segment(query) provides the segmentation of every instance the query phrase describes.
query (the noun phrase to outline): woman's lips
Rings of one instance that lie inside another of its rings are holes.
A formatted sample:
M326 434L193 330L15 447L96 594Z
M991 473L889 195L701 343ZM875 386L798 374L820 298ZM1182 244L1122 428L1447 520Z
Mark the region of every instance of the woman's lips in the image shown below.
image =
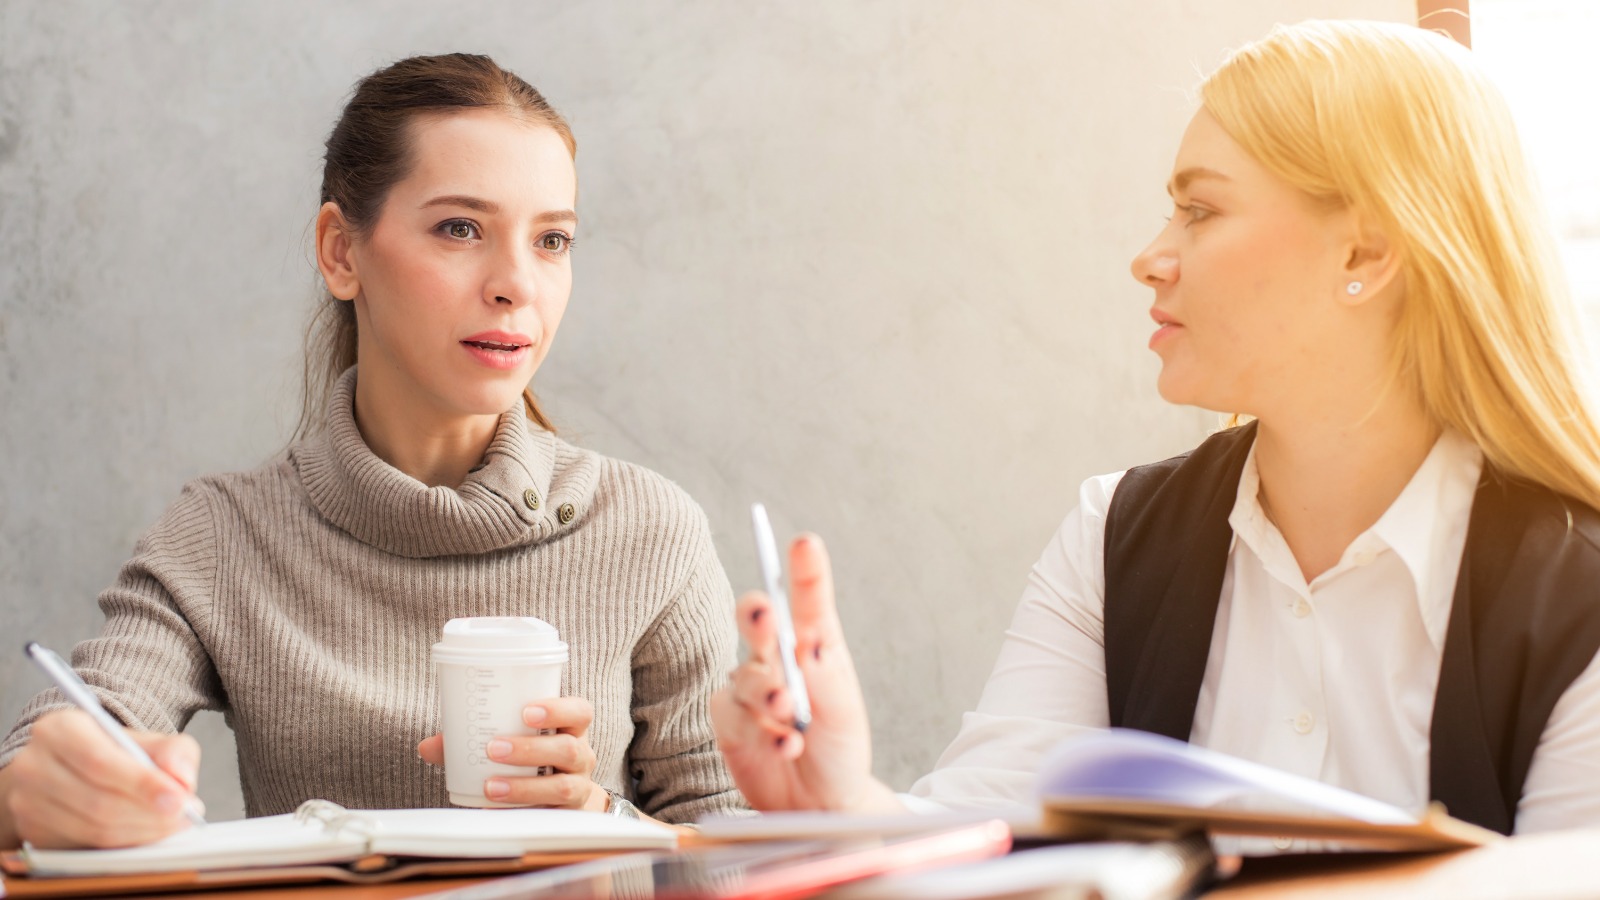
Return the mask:
M462 347L478 361L485 366L500 370L511 370L523 365L531 355L531 344L488 340L465 340L460 342Z
M1154 350L1160 342L1170 339L1182 330L1183 326L1176 323L1169 323L1162 325L1154 332L1149 340L1148 345L1150 349Z
M1174 336L1184 327L1170 315L1159 309L1153 308L1149 311L1152 319L1159 326L1149 340L1148 345L1150 349L1154 350L1157 344Z
M468 343L476 343L497 344L507 346L521 346L530 345L534 342L531 337L523 333L509 332L497 329L492 329L470 335L462 341Z

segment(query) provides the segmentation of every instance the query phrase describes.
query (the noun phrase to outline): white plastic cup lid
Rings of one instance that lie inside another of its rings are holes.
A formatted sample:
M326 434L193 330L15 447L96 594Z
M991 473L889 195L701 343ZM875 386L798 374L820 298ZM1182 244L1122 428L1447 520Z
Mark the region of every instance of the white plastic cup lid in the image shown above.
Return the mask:
M560 640L557 629L545 621L531 617L471 617L451 619L444 626L442 639L432 647L435 656L484 656L525 658L530 662L564 662L567 657L568 644Z

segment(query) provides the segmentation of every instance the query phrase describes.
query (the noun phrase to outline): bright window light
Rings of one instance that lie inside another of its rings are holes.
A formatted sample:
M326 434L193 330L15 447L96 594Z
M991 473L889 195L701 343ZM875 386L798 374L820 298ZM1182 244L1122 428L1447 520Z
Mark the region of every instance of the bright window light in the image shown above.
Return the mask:
M1600 328L1600 161L1600 74L1596 68L1596 48L1600 43L1600 3L1595 0L1470 0L1471 38L1474 52L1506 95L1517 121L1526 152L1542 183L1544 199L1559 240L1573 294L1589 321L1592 346Z

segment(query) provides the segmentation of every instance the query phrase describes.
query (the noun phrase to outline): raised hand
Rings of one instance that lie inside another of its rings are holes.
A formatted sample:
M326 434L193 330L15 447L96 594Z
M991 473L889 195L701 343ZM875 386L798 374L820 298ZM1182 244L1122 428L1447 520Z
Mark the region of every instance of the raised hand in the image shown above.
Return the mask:
M784 686L769 598L762 592L749 592L738 601L736 613L740 630L751 656L732 673L729 685L713 696L711 710L719 747L738 786L755 809L768 810L888 811L905 809L893 792L872 776L870 728L856 672L836 612L831 569L823 541L814 535L801 535L789 549L790 599L796 637L797 661L809 693L812 717L806 732L795 731L790 696Z

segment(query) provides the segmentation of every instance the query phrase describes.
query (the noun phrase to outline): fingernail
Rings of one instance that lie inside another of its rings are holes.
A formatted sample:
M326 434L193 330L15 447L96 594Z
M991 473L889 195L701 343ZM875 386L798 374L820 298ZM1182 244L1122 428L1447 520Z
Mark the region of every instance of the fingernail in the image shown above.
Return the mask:
M524 709L523 718L525 724L532 726L543 722L547 716L547 712L545 708L541 706L529 706Z
M759 607L751 611L750 618L751 624L758 624L765 612L764 608L759 608Z
M496 739L489 742L487 746L487 751L489 756L494 759L502 759L510 755L511 749L511 745L509 741Z
M493 798L500 798L510 794L510 786L508 782L502 779L495 778L487 781L485 787L486 796Z

